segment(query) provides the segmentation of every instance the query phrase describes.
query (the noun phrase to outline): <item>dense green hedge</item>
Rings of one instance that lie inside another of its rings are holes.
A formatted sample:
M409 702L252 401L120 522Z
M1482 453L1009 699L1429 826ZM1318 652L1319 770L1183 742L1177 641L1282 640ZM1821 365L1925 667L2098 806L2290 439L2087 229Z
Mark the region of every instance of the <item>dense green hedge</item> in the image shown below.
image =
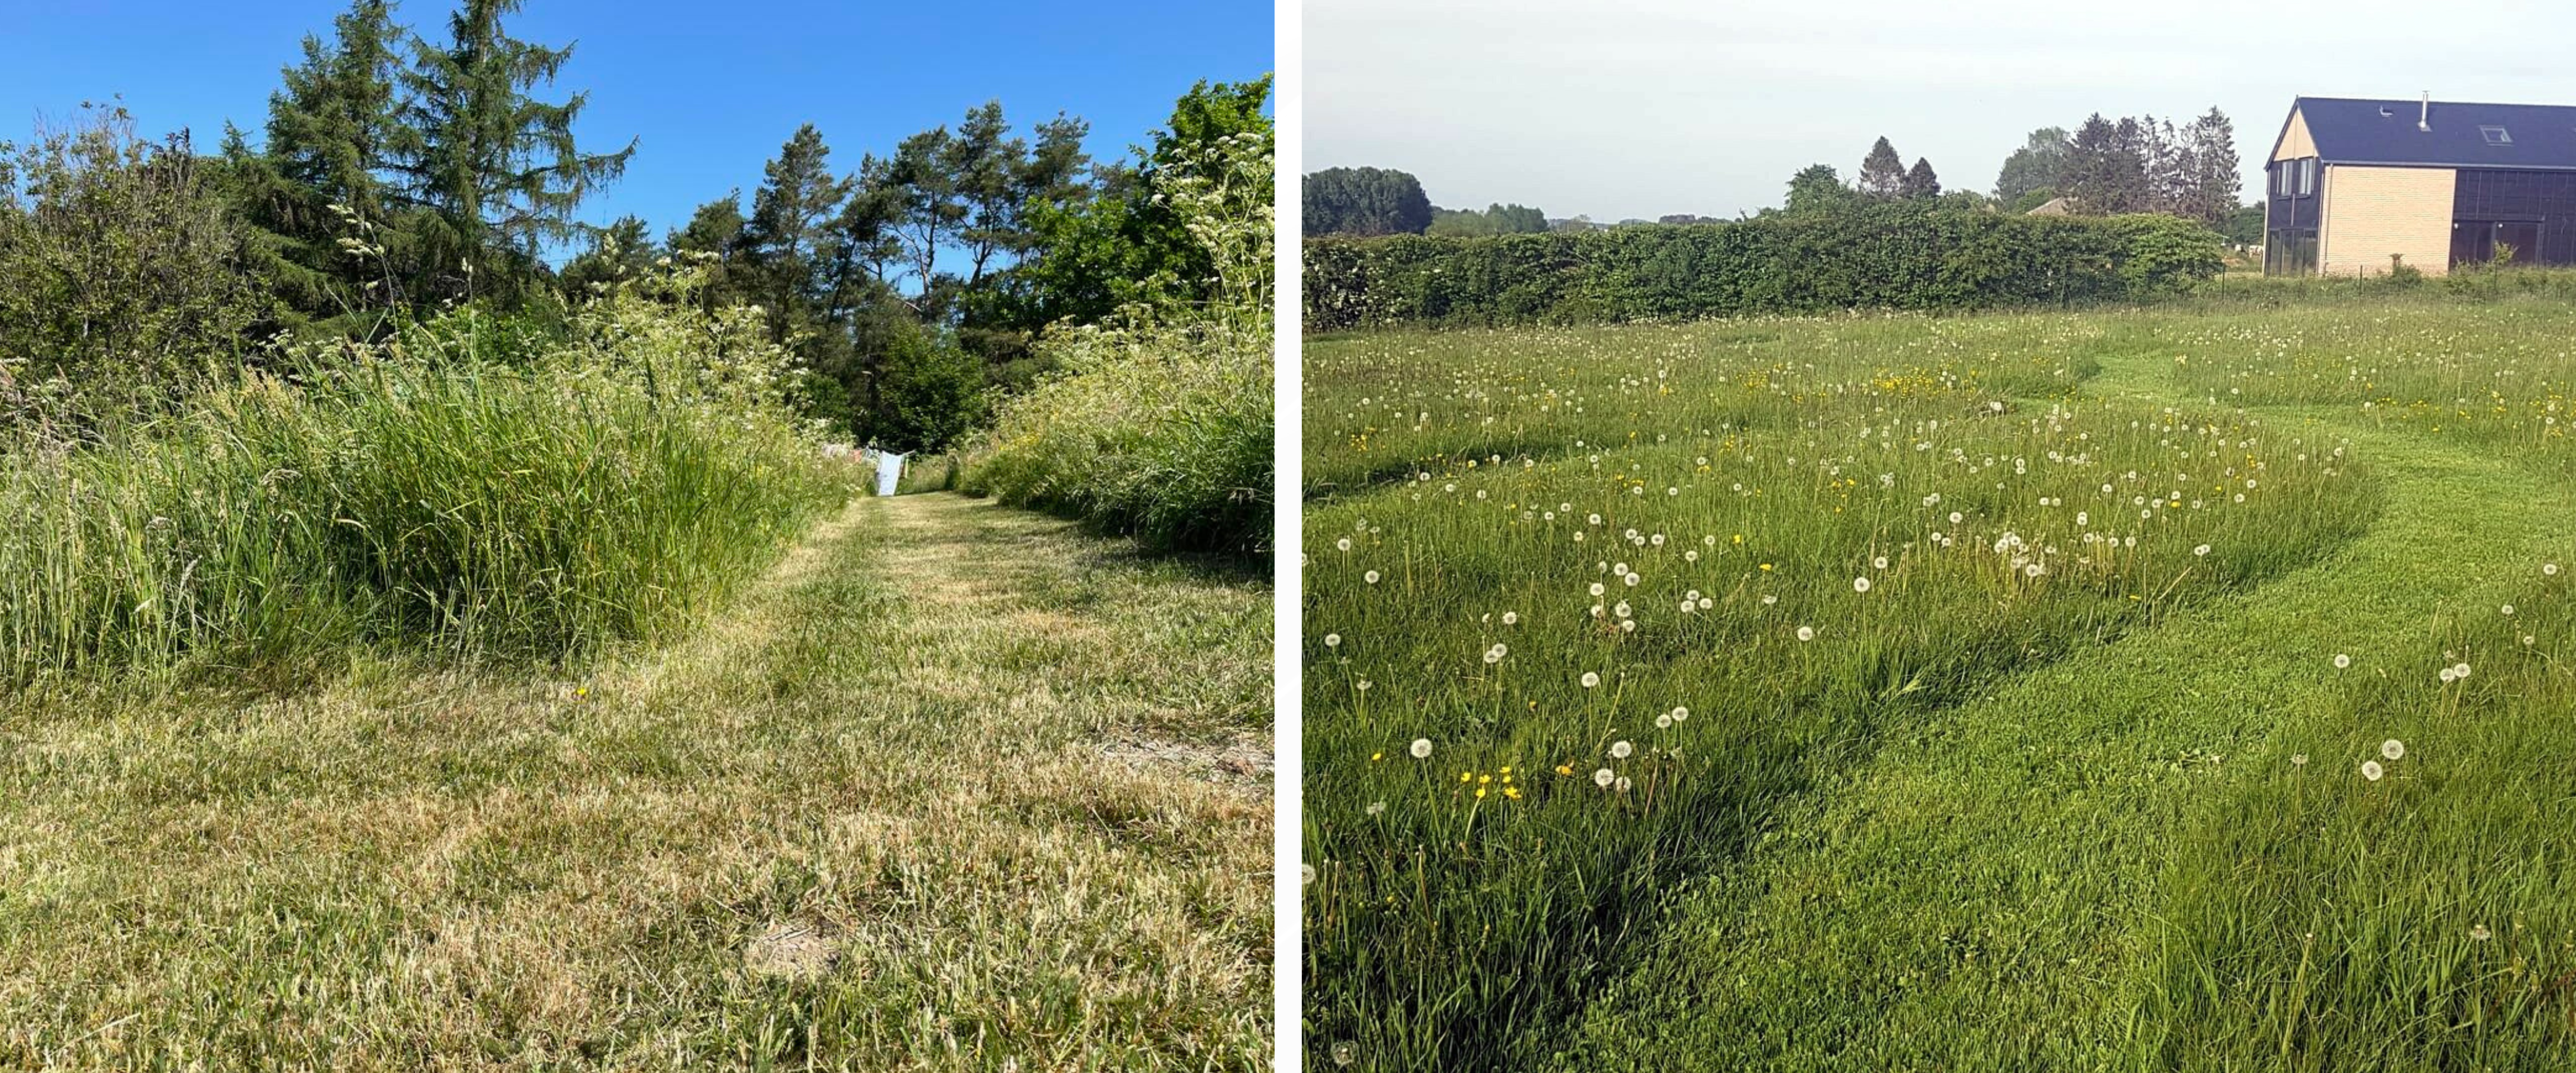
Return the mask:
M1404 324L1502 324L1536 322L1607 322L1867 308L1950 309L2131 298L2183 289L2217 275L2223 266L2221 238L2203 226L2169 216L2037 217L1899 204L1829 215L1773 216L1721 224L1629 226L1606 231L1461 238L1406 237L1309 239L1304 248L1304 326L1310 331Z

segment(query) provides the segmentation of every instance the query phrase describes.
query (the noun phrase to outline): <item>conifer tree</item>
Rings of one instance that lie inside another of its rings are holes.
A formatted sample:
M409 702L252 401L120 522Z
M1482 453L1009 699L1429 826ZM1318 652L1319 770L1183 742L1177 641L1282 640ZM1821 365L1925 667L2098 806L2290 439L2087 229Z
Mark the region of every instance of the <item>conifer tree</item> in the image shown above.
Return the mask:
M594 189L620 176L636 144L611 153L583 153L572 131L588 95L576 92L560 104L531 97L530 90L551 84L572 56L571 48L550 48L515 39L502 26L523 0L465 0L449 20L444 44L413 35L411 66L400 77L406 96L390 152L407 198L436 215L423 251L441 291L469 295L522 289L536 273L542 245L578 234L573 212Z
M1880 136L1862 163L1857 178L1858 190L1865 195L1885 200L1902 196L1906 170L1900 156L1886 137Z

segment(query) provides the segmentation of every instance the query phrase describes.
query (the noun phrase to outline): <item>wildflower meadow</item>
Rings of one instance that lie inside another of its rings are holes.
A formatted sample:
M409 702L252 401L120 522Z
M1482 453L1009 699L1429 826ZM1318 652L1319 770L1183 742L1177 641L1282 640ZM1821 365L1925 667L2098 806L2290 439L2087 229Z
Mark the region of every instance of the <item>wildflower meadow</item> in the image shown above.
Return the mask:
M2402 288L2231 299L2225 284L2200 297L2123 310L1757 319L1696 324L1345 334L1306 341L1305 906L1307 1055L1321 1068L2550 1068L2576 1054L2576 760L2566 568L2576 568L2569 404L2576 314L2543 299Z

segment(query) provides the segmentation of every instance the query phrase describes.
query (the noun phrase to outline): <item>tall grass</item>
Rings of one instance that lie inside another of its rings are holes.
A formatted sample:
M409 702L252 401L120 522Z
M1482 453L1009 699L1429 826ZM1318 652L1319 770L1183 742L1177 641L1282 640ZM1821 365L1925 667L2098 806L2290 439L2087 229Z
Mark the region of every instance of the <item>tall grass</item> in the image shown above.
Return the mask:
M401 644L461 655L548 658L651 635L692 617L769 561L804 524L843 493L782 409L709 388L705 377L681 373L678 353L646 356L629 330L619 344L522 369L392 352L363 355L354 363L309 363L293 378L246 370L200 392L174 414L80 439L23 432L6 450L0 492L0 681L17 684L81 674L290 667L354 644Z
M2099 318L2056 316L1818 320L1615 330L1405 333L1308 342L1309 560L1305 614L1306 860L1319 870L1305 901L1310 1062L1407 1069L1546 1065L1583 1000L1639 955L1679 881L1717 869L1776 837L1785 807L1934 708L1973 696L2007 675L2306 564L2360 530L2375 499L2334 440L2240 413L2070 399L2114 331Z
M1272 340L1267 332L1206 323L1182 327L1120 332L1080 330L1056 340L1057 354L1070 371L1003 405L990 432L962 455L959 488L1010 503L1083 519L1100 530L1134 536L1151 546L1255 556L1269 545L1273 512Z

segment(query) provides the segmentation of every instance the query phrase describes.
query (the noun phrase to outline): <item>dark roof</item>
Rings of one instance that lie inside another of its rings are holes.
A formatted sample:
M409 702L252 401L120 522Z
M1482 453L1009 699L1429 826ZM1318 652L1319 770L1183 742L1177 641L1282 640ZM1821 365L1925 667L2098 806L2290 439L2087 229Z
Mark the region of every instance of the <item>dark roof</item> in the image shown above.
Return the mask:
M2323 162L2342 163L2538 169L2576 169L2576 107L2432 101L2429 113L2429 132L2417 126L2423 111L2421 98L2381 100L2303 97L2295 100L2295 112L2303 117ZM2510 143L2491 143L2484 127L2502 127Z

